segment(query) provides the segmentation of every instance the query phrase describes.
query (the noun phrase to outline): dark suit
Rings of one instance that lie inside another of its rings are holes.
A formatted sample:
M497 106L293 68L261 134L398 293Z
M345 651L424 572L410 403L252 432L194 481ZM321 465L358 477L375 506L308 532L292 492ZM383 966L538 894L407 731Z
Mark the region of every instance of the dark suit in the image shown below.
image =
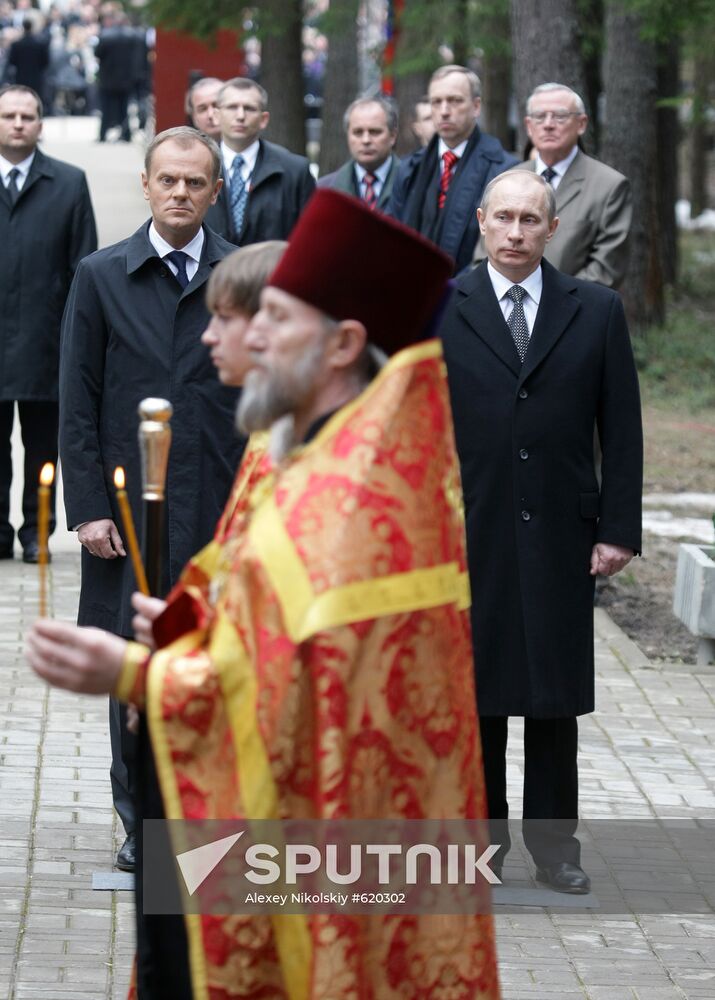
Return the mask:
M174 408L164 516L163 594L174 584L188 558L209 541L229 493L242 448L233 425L238 391L221 385L200 336L210 318L204 302L205 286L214 266L235 248L207 229L198 272L183 291L152 245L146 223L132 236L87 258L76 273L63 319L60 383L60 444L68 525L111 517L124 537L113 484L114 467L122 464L127 474L127 489L141 543L141 475L137 407L144 397L168 398ZM83 549L78 625L94 625L124 636L132 636L130 596L137 587L129 558L101 559ZM112 781L115 805L128 834L134 830L132 757L133 742L115 716L110 715L113 746Z
M30 170L14 206L4 185L0 182L0 243L4 262L0 272L0 409L0 553L12 550L14 533L9 521L9 495L12 472L10 445L14 406L18 401L25 452L25 472L23 502L23 525L18 534L23 547L36 540L38 474L43 462L57 460L57 412L60 324L70 284L81 259L97 248L97 234L86 177L79 168L46 156L37 149Z
M8 68L12 68L12 83L30 87L38 93L44 102L45 96L45 80L47 69L49 65L49 44L47 40L36 37L30 30L10 45L7 61Z
M607 165L578 151L555 191L558 228L545 250L545 258L558 269L568 274L615 288L619 287L625 275L628 259L628 239L632 217L632 200L629 182L625 176ZM535 170L535 161L519 165L524 169Z
M476 212L485 186L497 175L517 164L517 159L506 152L496 138L484 133L476 125L453 173L444 207L438 210L440 167L438 160L438 136L434 136L426 148L417 151L401 163L387 210L388 214L410 226L433 241L455 260L455 273L459 273L470 264L479 233Z
M461 279L442 328L465 501L477 696L483 731L490 816L506 817L504 762L507 716L527 717L525 818L575 818L577 805L575 717L594 709L593 578L589 575L591 548L598 541L641 550L642 433L637 377L622 305L617 294L598 285L567 277L543 261L543 293L523 365L494 293L485 262ZM577 861L578 845L566 831L562 857L549 857L549 847L534 841L538 862ZM600 490L594 466L593 437L596 425L604 452Z
M363 194L358 183L354 160L349 160L336 171L325 175L318 180L317 187L334 188L362 200ZM390 200L394 184L398 171L400 160L395 154L390 154L390 167L383 184L377 202L377 209L385 211Z
M286 240L316 186L306 158L295 154L280 146L261 139L257 161L251 177L248 197L241 233L236 233L230 207L230 179L223 173L224 183L215 205L210 207L205 219L205 224L237 247L267 240Z
M126 141L131 139L128 118L128 99L135 85L138 73L137 64L137 46L135 32L127 25L113 25L101 31L95 50L95 55L99 63L98 76L97 80L101 109L100 141L104 141L108 129L117 126L121 126L121 138Z

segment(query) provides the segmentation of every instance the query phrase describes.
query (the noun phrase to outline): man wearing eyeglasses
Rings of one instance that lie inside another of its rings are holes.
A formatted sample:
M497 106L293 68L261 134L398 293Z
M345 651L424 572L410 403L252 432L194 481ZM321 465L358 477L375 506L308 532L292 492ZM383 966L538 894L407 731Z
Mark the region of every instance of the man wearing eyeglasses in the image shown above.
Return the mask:
M286 239L293 228L315 187L307 158L261 138L269 123L268 96L263 87L249 78L233 78L225 83L217 95L218 124L220 128L223 184L215 204L210 207L205 218L206 225L233 244L241 246L273 239Z
M628 250L627 245L632 216L632 198L628 179L616 170L585 154L579 145L579 139L586 131L588 120L581 97L567 86L557 83L546 83L535 88L528 100L525 121L527 132L537 151L537 159L523 163L522 168L537 172L554 188L559 225L545 252L546 259L563 273L616 288L621 284L626 271Z

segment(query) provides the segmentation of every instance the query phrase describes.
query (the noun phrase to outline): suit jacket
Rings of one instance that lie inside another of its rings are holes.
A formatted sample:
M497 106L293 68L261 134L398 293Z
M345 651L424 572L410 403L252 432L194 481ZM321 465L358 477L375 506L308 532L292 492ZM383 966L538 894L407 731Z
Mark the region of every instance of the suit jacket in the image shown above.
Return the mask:
M100 89L123 92L131 90L135 83L137 76L136 37L133 29L125 25L115 25L102 30L95 48L95 55L99 62L99 66L97 82Z
M7 62L9 68L13 67L14 73L12 80L13 84L28 86L32 88L44 98L44 85L46 73L49 63L49 44L47 40L26 33L10 45Z
M222 168L224 183L216 203L210 207L205 219L205 224L237 247L267 240L287 239L315 187L315 181L310 171L308 158L294 154L280 146L261 139L257 161L251 178L248 199L241 233L236 234L230 207L230 182Z
M206 283L214 266L235 248L207 229L199 270L183 291L148 239L147 222L130 237L83 260L73 282L63 320L60 383L60 448L68 525L112 517L124 537L113 485L114 468L121 464L127 472L127 490L141 540L141 478L137 408L140 401L149 396L169 399L174 409L165 501L164 592L176 581L187 559L210 539L229 492L242 447L234 429L234 413L239 391L221 385L200 336L210 318L204 300ZM83 549L79 624L95 625L123 635L132 635L130 597L136 586L130 559L103 560Z
M484 188L493 177L517 164L517 159L506 152L496 138L484 133L476 126L455 169L444 206L440 212L437 207L440 167L438 160L438 137L434 136L426 148L418 150L401 163L386 212L431 239L455 260L455 273L459 273L470 264L479 233L476 213Z
M63 311L73 276L82 258L97 249L97 236L94 216L85 174L77 167L49 157L37 149L29 173L14 205L4 185L0 182L0 312L0 400L56 401L58 397L60 326Z
M318 187L333 188L362 200L362 192L358 186L355 168L355 161L351 159L344 164L336 171L323 176L317 182ZM400 163L400 159L394 154L390 154L390 167L377 202L377 208L382 211L386 209L390 199Z
M615 288L619 287L625 275L628 258L628 239L632 217L632 199L629 181L624 175L579 150L555 191L559 225L545 252L546 259L558 269L567 274ZM535 170L535 161L519 164L522 169Z
M588 573L592 546L600 541L641 550L642 436L638 384L623 308L617 292L563 275L544 261L542 298L523 365L496 298L485 263L459 279L442 330L464 491L477 693L480 714L565 718L594 710L593 579ZM594 466L594 430L597 425L603 454L601 487Z

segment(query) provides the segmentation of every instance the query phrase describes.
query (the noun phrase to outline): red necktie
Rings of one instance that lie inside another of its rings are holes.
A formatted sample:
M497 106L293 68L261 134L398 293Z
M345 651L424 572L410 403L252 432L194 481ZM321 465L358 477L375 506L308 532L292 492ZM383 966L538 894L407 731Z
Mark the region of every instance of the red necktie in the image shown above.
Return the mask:
M445 203L452 176L452 171L455 165L458 161L459 157L448 149L443 155L443 166L440 178L439 194L438 199L438 208L442 209Z
M377 199L374 186L376 181L376 175L370 172L365 172L363 179L365 187L364 200L367 206L371 210L375 210L377 203Z

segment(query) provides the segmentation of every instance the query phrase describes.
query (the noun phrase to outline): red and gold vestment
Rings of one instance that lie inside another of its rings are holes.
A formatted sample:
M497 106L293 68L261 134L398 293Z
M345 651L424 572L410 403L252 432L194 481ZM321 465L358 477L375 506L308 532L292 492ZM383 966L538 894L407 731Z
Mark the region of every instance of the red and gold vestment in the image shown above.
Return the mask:
M461 490L440 343L429 341L396 354L362 394L334 414L313 439L272 469L261 443L250 448L214 541L190 564L156 630L162 641L176 636L149 659L143 647L132 646L116 694L146 710L167 819L252 818L484 818L486 811L474 692ZM193 988L196 1000L257 999L318 1000L496 1000L499 996L492 919L484 915L342 915L187 916Z

